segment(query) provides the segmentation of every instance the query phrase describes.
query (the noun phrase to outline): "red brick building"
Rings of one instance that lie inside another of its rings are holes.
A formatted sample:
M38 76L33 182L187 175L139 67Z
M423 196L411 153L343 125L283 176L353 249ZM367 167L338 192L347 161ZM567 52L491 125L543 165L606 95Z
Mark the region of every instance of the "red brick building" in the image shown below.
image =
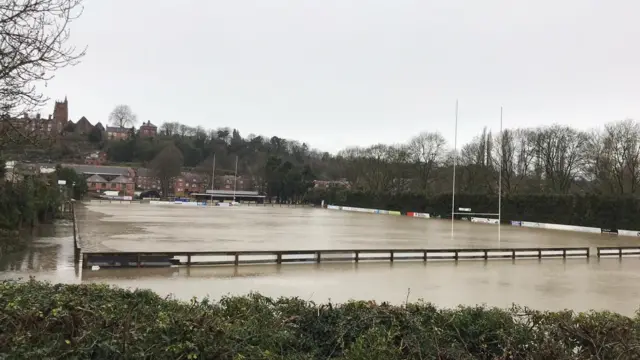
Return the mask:
M180 176L175 179L174 186L174 195L179 196L186 195L190 193L197 193L204 192L206 188L207 182L204 176L195 173L183 172Z
M105 166L84 165L70 164L64 164L61 166L73 169L78 173L85 176L89 191L98 192L102 192L106 190L117 191L124 195L133 196L135 188L135 173L132 169L127 167Z
M143 190L161 190L160 180L155 177L150 169L144 168L138 168L136 171L136 188Z
M142 124L140 127L139 132L141 137L155 137L157 134L157 126L156 126L148 121L147 122Z
M115 127L107 126L106 130L107 136L109 140L124 140L128 139L131 133L131 129L122 127Z
M216 177L215 184L215 188L221 190L234 190L234 175L224 175ZM251 178L244 176L238 176L235 182L236 190L239 191L254 191L255 189L254 183Z
M208 177L196 173L186 172L182 172L182 174L174 179L172 190L173 194L168 194L166 195L184 196L193 193L198 193L203 192L207 189L208 183ZM159 179L153 175L152 170L145 168L138 168L136 171L136 177L135 179L136 187L141 190L156 190L161 191L161 184Z
M30 134L46 136L60 135L68 121L68 102L65 96L65 100L61 102L55 101L53 115L51 115L47 118L41 118L40 114L36 114L35 116L30 116L25 113L21 118L19 117L12 120L12 125L17 128L22 129Z

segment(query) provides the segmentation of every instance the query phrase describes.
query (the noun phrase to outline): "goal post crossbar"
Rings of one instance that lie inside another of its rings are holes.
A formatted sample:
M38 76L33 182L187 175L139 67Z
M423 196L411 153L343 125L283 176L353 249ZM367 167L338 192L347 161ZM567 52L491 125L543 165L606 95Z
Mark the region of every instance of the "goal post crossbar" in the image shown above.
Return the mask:
M499 213L483 213L465 212L455 212L452 214L457 215L475 215L494 216L498 216L501 214Z

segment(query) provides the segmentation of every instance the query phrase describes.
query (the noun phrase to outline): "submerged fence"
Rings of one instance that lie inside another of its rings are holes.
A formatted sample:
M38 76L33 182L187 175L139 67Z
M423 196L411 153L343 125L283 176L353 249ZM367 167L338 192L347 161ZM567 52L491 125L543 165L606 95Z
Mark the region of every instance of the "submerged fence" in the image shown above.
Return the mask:
M591 250L587 247L569 247L567 248L509 248L465 249L386 249L308 250L264 251L212 251L190 252L95 252L83 253L83 267L90 267L95 265L103 267L131 267L183 265L187 266L202 265L278 264L299 263L348 262L383 261L387 262L402 261L464 260L481 259L488 260L492 259L543 258L588 258Z

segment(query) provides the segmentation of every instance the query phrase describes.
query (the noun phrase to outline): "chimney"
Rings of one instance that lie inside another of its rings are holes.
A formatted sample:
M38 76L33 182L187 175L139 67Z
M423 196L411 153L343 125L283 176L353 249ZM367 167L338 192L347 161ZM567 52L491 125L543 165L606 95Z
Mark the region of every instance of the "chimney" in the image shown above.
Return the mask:
M41 119L41 114L39 113L36 114L36 119L39 120Z
M51 120L52 119L52 115L50 114L49 113L48 120Z

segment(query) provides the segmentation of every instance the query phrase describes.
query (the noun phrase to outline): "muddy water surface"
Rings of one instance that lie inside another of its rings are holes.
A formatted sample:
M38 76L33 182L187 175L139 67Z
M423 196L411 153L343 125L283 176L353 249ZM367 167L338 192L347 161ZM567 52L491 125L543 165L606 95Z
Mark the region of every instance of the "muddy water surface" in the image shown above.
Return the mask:
M150 288L162 295L172 294L181 299L208 296L215 298L228 294L244 294L255 290L270 296L296 296L317 301L331 300L340 302L352 299L371 299L396 303L422 298L442 306L483 303L503 307L516 303L540 309L608 309L630 315L640 306L640 258L615 259L521 260L506 260L414 263L371 263L351 264L339 263L227 267L196 267L192 268L81 270L73 262L72 232L69 223L59 223L54 232L37 238L24 252L0 259L0 279L26 278L31 275L54 282L103 282L131 288ZM497 226L456 222L452 236L450 221L354 213L308 208L252 207L212 208L103 203L86 205L78 210L82 247L91 250L168 250L238 250L392 248L455 248L638 245L640 240L633 238L503 226L501 239L498 243Z

